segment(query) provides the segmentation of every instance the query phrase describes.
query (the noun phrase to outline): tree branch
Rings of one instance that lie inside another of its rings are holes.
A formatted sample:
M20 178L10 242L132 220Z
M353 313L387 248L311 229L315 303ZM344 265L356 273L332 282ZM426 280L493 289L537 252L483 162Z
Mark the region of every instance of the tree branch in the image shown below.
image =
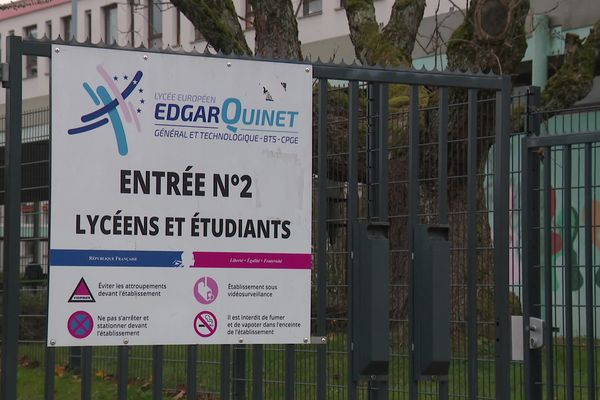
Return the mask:
M346 13L349 25L351 41L354 45L357 58L363 65L373 65L377 64L384 65L409 67L411 63L411 54L414 44L416 33L416 28L412 28L413 25L418 27L422 18L422 12L418 12L420 3L424 4L424 0L396 0L390 21L382 33L376 20L374 4L372 0L346 0ZM415 29L414 34L411 32ZM414 19L409 21L406 19Z
M576 102L584 98L592 89L594 76L600 67L600 19L594 25L588 37L582 42L576 35L567 35L565 42L566 51L564 64L558 70L549 80L541 95L542 107L547 110L553 110L570 107Z

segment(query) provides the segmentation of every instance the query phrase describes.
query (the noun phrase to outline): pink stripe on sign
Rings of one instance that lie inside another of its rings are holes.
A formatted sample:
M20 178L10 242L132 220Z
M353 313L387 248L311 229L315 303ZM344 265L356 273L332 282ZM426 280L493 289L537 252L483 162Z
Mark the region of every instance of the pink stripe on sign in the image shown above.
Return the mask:
M311 269L312 262L312 258L311 254L280 253L248 253L226 252L194 252L194 265L191 267L200 268L259 268L282 269Z
M101 65L97 65L97 70L104 80L109 87L121 107L121 110L125 118L126 122L131 122L131 116L120 91L114 83L112 79Z

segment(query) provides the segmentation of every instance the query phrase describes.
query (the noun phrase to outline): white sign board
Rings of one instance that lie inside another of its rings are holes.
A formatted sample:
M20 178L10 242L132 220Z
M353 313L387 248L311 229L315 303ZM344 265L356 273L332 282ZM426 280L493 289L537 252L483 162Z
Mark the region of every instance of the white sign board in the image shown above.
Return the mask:
M52 56L51 220L48 345L59 346L182 344L264 343L302 343L310 334L311 214L311 103L312 67L303 65L88 48L58 45Z

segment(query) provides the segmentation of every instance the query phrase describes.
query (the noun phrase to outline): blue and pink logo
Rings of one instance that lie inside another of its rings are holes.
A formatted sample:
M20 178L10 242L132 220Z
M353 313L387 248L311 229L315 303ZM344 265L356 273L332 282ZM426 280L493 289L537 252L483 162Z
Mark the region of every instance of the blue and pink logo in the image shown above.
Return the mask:
M110 76L101 64L95 68L106 85L99 85L95 92L87 81L83 83L83 87L96 106L102 106L81 117L82 126L67 130L69 135L73 135L91 131L107 124L111 123L116 139L118 153L122 156L128 155L128 144L123 122L134 125L138 133L142 129L137 115L142 112L142 107L145 102L143 98L143 89L139 85L144 74L139 70L131 77L126 74ZM140 94L140 99L133 101L133 94ZM122 91L119 86L125 86Z

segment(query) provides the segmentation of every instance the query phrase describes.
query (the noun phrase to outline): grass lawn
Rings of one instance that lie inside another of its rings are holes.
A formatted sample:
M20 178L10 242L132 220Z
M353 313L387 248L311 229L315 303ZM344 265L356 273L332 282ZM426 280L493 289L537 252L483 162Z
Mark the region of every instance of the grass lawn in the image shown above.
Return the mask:
M22 368L20 367L18 371L18 400L43 400L44 396L44 372L42 368ZM81 381L79 377L67 373L63 375L55 377L55 398L62 400L79 400L81 395ZM116 383L111 382L95 377L92 384L92 399L97 400L114 400L117 396L117 388ZM136 385L130 385L127 396L128 400L144 400L152 398L150 390L142 390L140 386Z

